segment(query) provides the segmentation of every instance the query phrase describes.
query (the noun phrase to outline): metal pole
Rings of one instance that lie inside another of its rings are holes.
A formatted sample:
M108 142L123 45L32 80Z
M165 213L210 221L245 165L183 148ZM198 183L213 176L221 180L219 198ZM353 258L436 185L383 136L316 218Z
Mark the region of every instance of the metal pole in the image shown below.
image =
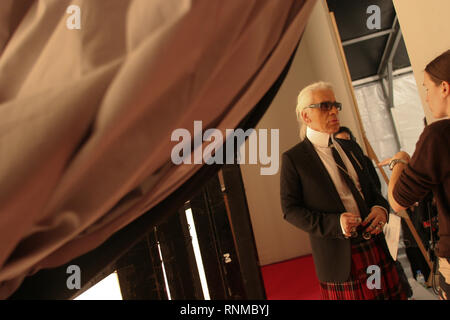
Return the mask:
M342 45L345 46L357 43L368 40L378 37L384 36L385 35L390 34L396 30L394 29L388 29L382 31L373 33L359 37L347 40L342 42Z

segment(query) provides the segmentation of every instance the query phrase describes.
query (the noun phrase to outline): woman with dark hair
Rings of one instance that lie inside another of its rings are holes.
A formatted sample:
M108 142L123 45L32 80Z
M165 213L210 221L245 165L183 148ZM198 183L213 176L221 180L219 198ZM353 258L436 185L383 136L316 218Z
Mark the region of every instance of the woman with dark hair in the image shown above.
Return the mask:
M437 119L447 118L435 122L425 127L416 145L415 151L411 158L406 152L401 151L392 158L381 162L380 165L388 165L392 172L388 190L389 203L395 212L411 207L415 202L421 201L431 190L436 200L439 228L439 241L434 252L438 256L440 293L441 299L450 299L450 293L450 160L450 119L448 119L450 115L450 50L447 50L428 64L425 69L423 84L427 91L426 101L433 115Z
M335 138L342 139L351 140L355 142L356 142L356 138L354 136L352 132L348 127L342 126L341 126L338 131L334 134Z

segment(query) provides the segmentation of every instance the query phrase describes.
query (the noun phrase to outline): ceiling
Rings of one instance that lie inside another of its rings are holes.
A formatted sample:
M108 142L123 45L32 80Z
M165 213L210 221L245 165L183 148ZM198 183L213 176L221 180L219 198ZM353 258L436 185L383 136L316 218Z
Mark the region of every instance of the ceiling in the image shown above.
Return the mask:
M410 63L396 14L395 9L391 0L327 0L328 6L330 11L334 12L340 36L344 49L352 80L353 81L359 80L379 75L388 71L388 62L391 61L392 71L405 68L410 67ZM367 21L374 13L367 13L367 8L371 5L377 5L380 9L380 29L375 29L371 30L366 26Z

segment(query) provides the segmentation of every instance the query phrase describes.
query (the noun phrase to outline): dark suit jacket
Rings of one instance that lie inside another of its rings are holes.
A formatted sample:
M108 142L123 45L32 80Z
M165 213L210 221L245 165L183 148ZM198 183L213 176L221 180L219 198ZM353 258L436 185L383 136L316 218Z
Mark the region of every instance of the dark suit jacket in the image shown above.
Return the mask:
M318 278L323 282L342 282L347 280L350 274L351 266L351 241L345 238L342 232L340 224L340 214L346 211L333 182L312 144L306 137L304 140L283 154L282 159L280 183L281 202L284 218L293 225L309 233L314 261ZM352 163L358 175L360 184L367 204L369 208L379 205L389 210L389 205L374 185L365 166L364 155L359 147L355 142L348 140L338 140ZM383 240L385 245L384 236L381 236ZM354 156L359 161L355 161Z

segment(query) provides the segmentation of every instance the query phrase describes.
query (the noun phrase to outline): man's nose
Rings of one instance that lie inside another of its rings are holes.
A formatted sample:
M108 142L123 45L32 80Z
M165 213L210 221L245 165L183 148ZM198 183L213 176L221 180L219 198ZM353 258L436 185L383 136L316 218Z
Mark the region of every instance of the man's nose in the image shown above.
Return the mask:
M336 106L332 106L331 110L329 112L332 114L338 114L339 112Z

